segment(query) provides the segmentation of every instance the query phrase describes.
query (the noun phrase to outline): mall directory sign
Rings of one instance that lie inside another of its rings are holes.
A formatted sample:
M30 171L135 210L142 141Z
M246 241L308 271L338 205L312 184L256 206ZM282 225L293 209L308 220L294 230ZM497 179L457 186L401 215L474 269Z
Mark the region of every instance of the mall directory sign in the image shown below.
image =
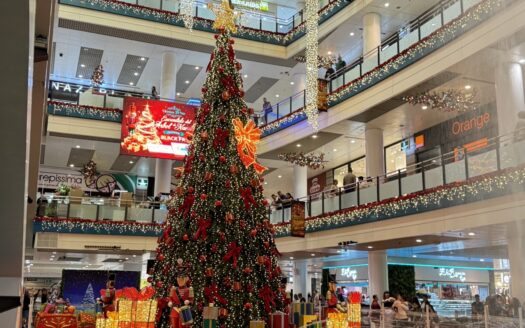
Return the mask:
M124 107L121 131L121 154L135 156L150 157L177 160L183 160L187 153L188 143L188 134L193 132L194 126L196 107L188 105L157 100L128 97L124 99Z

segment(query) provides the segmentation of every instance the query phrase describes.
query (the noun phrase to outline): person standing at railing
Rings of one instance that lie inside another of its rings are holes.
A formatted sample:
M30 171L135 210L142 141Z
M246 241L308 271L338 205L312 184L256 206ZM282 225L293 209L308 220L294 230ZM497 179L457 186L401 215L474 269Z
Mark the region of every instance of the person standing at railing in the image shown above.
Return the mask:
M475 300L471 305L472 316L475 318L478 318L483 316L484 312L484 306L483 302L480 301L480 297L477 293L475 296Z
M324 76L325 80L329 80L331 77L335 72L334 68L333 68L332 64L330 64L326 66L326 71Z
M353 172L352 168L349 168L349 170L343 179L343 182L345 193L352 192L356 190L356 177L354 173Z
M395 313L394 316L395 320L402 321L408 321L408 312L409 308L404 299L402 295L398 295L396 301L393 303L392 307Z
M340 54L339 53L337 60L337 62L335 66L336 72L340 70L345 67L346 67L346 63L342 58Z
M160 98L157 91L155 86L152 86L151 94L154 99L158 99Z
M264 96L263 101L263 110L265 122L265 124L268 124L268 115L273 112L272 106L270 102Z

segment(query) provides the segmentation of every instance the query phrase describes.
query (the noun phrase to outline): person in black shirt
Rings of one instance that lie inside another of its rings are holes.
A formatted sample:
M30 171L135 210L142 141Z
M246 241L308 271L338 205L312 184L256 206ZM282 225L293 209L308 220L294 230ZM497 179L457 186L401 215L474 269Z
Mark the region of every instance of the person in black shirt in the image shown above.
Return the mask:
M481 315L480 316L484 314L484 306L483 302L480 301L480 297L477 293L475 296L475 301L471 304L472 314L473 316L477 315Z

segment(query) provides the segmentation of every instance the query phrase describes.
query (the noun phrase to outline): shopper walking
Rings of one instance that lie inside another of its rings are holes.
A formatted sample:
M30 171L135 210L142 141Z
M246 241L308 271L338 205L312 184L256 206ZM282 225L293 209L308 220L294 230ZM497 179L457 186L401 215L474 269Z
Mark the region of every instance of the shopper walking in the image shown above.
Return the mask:
M409 308L404 299L402 295L398 295L396 300L393 304L392 307L395 313L394 315L394 319L398 321L408 321L408 314Z
M480 301L480 295L476 294L475 296L475 300L471 305L472 316L474 317L483 316L484 312L484 306L483 302Z
M263 110L265 122L265 124L267 124L269 123L268 119L268 115L273 111L271 103L266 99L268 98L263 98Z

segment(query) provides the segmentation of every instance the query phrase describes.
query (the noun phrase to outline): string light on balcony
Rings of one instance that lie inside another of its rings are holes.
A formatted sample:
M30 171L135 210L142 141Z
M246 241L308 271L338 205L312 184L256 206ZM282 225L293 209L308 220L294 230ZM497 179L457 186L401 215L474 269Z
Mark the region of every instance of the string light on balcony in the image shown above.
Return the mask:
M193 0L182 0L180 3L180 14L183 20L184 24L185 27L192 31L194 22L193 9L195 1Z
M317 105L318 93L318 25L319 16L318 12L319 0L306 0L306 82L306 101L305 112L309 123L312 127L314 131L318 131L318 109Z

